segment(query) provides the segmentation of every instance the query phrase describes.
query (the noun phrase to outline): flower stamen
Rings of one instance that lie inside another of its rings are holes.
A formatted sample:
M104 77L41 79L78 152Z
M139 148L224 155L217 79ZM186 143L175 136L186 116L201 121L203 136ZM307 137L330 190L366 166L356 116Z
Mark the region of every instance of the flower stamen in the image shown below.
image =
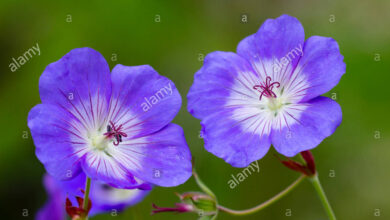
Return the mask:
M280 87L280 83L278 82L272 82L271 84L271 80L272 80L270 76L267 76L266 79L265 83L260 83L262 84L253 86L253 88L261 93L259 99L260 101L264 95L265 97L269 98L275 98L277 97L275 93L272 91L274 87L278 88Z
M109 125L107 125L107 132L103 134L107 137L105 138L115 138L115 142L114 140L113 143L115 146L118 146L121 141L122 143L122 137L127 137L127 134L122 131L122 125L121 125L118 127L116 127L114 123L111 120Z

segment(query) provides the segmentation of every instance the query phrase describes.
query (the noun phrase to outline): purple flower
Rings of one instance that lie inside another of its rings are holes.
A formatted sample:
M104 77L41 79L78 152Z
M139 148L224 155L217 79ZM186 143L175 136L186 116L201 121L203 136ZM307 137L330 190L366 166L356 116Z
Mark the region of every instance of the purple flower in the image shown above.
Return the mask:
M78 204L74 196L83 196L81 191L84 187L86 177L84 173L80 173L78 176L70 180L64 181L60 181L47 174L44 177L44 185L49 195L49 199L42 209L40 209L36 217L37 220L44 220L48 219L57 220L66 220L65 203L67 196L71 200L73 204ZM138 203L150 192L150 190L130 189L132 190L114 188L102 182L91 180L90 199L92 202L92 207L88 215L91 216L102 213L109 212L117 214L125 209Z
M256 33L247 37L240 42L237 48L237 53L229 52L214 52L207 55L202 68L195 74L194 81L188 95L188 111L201 120L206 149L210 152L236 167L243 167L263 157L267 152L272 144L278 152L286 156L291 157L302 151L314 148L325 138L331 135L342 121L341 107L333 100L319 95L327 92L337 85L346 67L336 41L330 38L315 36L308 38L305 42L304 29L296 18L287 15L283 15L276 19L267 19Z
M38 158L44 165L48 173L57 179L65 180L73 178L83 171L90 178L101 181L118 188L150 188L149 183L165 187L174 186L184 183L191 175L191 155L181 127L170 123L180 109L181 103L181 98L174 84L168 78L161 76L151 67L147 65L129 67L121 65L116 65L110 74L109 66L101 54L90 48L81 48L72 50L58 61L48 65L40 78L39 87L42 104L36 106L29 112L28 123L36 148L36 154Z

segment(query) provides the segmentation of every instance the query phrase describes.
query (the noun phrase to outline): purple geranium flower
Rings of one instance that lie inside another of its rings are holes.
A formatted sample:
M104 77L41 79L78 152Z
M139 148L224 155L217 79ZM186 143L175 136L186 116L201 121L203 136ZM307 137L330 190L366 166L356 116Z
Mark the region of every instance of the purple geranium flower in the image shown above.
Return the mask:
M67 197L71 200L73 204L77 204L74 196L83 196L81 192L85 184L86 177L84 173L80 173L77 177L67 181L60 181L47 174L44 177L44 184L49 196L47 203L39 210L36 216L36 220L45 220L49 219L56 220L66 220L65 201ZM93 204L88 216L91 216L102 213L109 212L115 213L120 212L127 208L136 204L142 200L151 190L129 189L117 189L101 182L92 180L91 182L90 195L90 199Z
M247 37L240 42L237 48L237 53L229 52L214 52L207 55L203 66L195 75L194 83L191 88L188 95L188 111L201 120L206 149L235 167L243 167L265 155L272 144L278 152L286 156L291 157L302 151L314 148L325 138L331 135L341 122L342 116L340 106L331 99L320 96L334 87L345 72L346 67L336 41L330 38L315 36L310 37L305 42L304 29L296 18L283 14L280 18L266 20L257 33Z
M48 65L40 78L39 87L42 104L36 106L29 112L28 123L36 148L36 154L38 158L44 165L48 173L57 179L65 180L73 178L82 171L90 178L102 181L118 188L148 188L147 183L168 187L183 184L191 175L191 156L181 127L170 123L180 109L181 103L181 98L174 84L167 78L159 75L153 68L148 65L130 67L121 65L116 65L110 74L109 66L101 54L90 48L82 48L72 50L58 61Z

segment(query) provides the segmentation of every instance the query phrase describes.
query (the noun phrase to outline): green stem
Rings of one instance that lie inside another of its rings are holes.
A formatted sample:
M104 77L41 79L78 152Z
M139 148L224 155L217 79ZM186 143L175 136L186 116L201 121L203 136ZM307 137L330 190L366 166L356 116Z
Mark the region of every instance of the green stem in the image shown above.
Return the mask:
M83 204L83 208L84 210L88 210L89 193L90 191L91 179L87 177L85 186L84 199ZM86 216L85 219L86 220L88 219L88 216Z
M322 187L318 177L318 173L309 179L311 180L311 181L322 203L328 216L330 220L336 220L336 217L332 209L324 191Z
M247 215L252 214L261 210L269 206L277 201L286 195L302 182L302 180L306 177L305 175L301 175L301 176L285 189L273 197L261 204L252 208L244 210L234 210L218 205L218 209L221 211L234 215Z

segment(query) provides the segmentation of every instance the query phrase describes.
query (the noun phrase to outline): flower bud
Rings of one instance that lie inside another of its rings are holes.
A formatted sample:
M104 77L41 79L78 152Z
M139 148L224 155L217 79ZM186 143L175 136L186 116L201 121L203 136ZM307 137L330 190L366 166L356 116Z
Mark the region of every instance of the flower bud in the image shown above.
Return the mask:
M178 213L193 212L203 216L213 216L217 214L217 204L216 199L206 194L199 192L187 192L182 194L177 194L181 201L181 203L175 203L175 207L171 208L167 207L160 207L154 204L153 205L154 211L153 209L152 214L163 212L174 212Z

